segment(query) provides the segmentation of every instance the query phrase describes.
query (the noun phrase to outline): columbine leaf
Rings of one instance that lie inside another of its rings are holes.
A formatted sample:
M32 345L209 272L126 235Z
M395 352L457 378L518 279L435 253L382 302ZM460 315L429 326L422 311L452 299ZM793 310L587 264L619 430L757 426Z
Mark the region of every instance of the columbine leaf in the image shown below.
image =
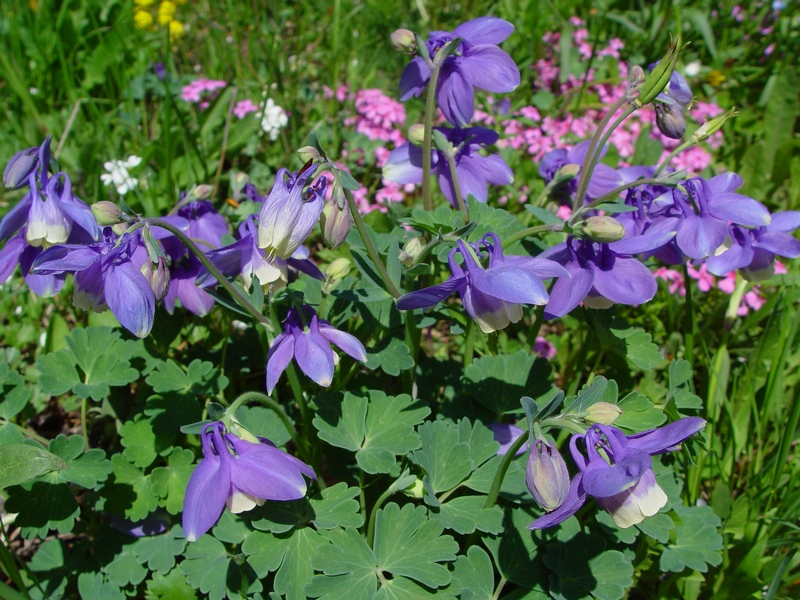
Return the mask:
M187 543L182 530L179 526L175 526L172 530L160 535L140 538L132 547L132 551L139 563L144 566L145 562L150 570L165 574L171 570L176 564L175 557L180 555L186 547Z
M115 511L122 511L125 517L133 521L138 521L143 519L158 506L157 499L152 487L151 479L135 466L126 460L122 455L117 454L112 457L111 462L113 466L113 478L103 488L101 494L108 499L108 506L113 506Z
M437 493L451 489L469 476L475 466L471 457L471 447L466 441L459 441L459 433L458 426L441 421L423 423L418 429L422 447L411 454L411 459L424 470L434 492Z
M675 504L674 509L679 518L674 531L674 542L666 546L661 556L659 564L662 571L682 572L686 567L702 572L707 572L708 565L717 566L722 562L721 551L723 547L723 540L718 531L721 521L710 506L699 506L687 507Z
M454 566L452 587L460 588L464 598L464 590L470 590L472 600L494 600L494 573L490 556L478 545L469 547L466 555L459 556Z
M180 564L180 568L186 577L187 582L194 588L199 590L214 599L221 600L225 595L229 556L223 544L209 535L204 535L196 541L189 545L185 553L185 560Z
M702 408L703 403L701 398L692 392L690 387L691 383L692 373L691 366L689 362L683 359L678 359L671 362L669 368L669 388L667 400L672 400L678 409L698 409Z
M668 419L664 412L656 408L650 400L640 392L634 391L629 394L619 402L618 406L623 412L614 422L614 426L632 433L643 431L656 428L663 424Z
M553 597L562 600L575 598L592 597L601 600L619 600L625 596L626 589L633 584L633 567L630 560L621 552L614 550L606 551L603 539L598 536L577 532L573 537L549 544L543 561L552 572L550 579L550 592Z
M401 371L410 369L414 366L414 362L410 355L410 352L406 343L402 339L394 337L382 338L374 347L367 348L367 359L365 366L372 371L379 367L387 374L393 376L398 376Z
M661 363L663 359L657 345L652 342L652 336L642 329L630 326L622 318L610 315L610 311L590 311L587 318L598 336L603 347L631 361L634 365L643 370L653 369Z
M323 537L311 528L305 527L292 530L289 534L276 535L255 531L242 543L242 550L248 557L248 562L253 568L258 576L263 578L268 572L275 571L274 590L278 593L286 596L286 600L305 600L303 589L311 580L313 576L312 559L324 541Z
M357 487L348 487L346 483L341 482L310 497L290 502L281 502L269 503L252 511L253 525L258 529L275 533L284 533L297 526L313 522L317 529L332 529L339 526L346 527L360 527L363 523L363 517L359 511L359 502L353 499L360 493Z
M227 387L227 377L220 383L218 371L211 362L194 359L185 370L179 364L172 360L160 362L152 372L147 376L146 381L156 393L161 394L173 392L196 395L212 395Z
M524 471L527 460L527 456L523 454L512 461L501 486L500 495L505 498L518 502L533 502L525 483ZM471 489L488 495L488 493L503 457L495 456L475 470L464 484Z
M154 573L153 578L147 582L147 588L145 594L145 600L196 600L196 595L194 590L189 586L183 573L179 567L170 571L166 576L159 573Z
M78 577L78 590L82 599L103 600L124 600L125 596L120 590L109 582L105 581L102 573L81 573Z
M132 548L136 544L129 544L121 549L110 563L105 566L103 570L111 584L119 588L126 586L130 584L137 585L143 581L148 573L148 569L141 565L134 554Z
M374 553L353 528L331 530L329 537L331 545L322 546L313 559L313 568L325 574L315 576L304 590L307 596L327 600L337 600L345 597L351 600L371 600L378 589L378 579L376 574L377 560Z
M57 472L41 476L37 481L30 481L18 486L13 486L7 490L8 497L5 503L5 509L12 513L18 513L14 523L21 528L23 537L27 539L37 536L45 538L50 530L58 530L60 534L70 532L80 511L72 491L68 485L60 481Z
M319 409L313 423L318 430L320 438L335 446L355 451L359 466L368 473L389 473L396 465L395 457L420 447L420 441L413 428L430 413L430 409L413 400L406 394L393 397L376 390L370 390L368 398L346 393L341 401L336 397L320 397L317 402Z
M521 350L512 355L485 356L476 360L464 370L464 391L494 413L499 414L518 411L520 407L520 397L525 396L537 397L545 393L550 386L548 380L552 369L546 360L533 356Z
M155 460L158 455L156 447L156 436L149 421L142 419L141 414L139 419L135 421L131 420L120 426L119 431L121 438L121 443L124 448L123 455L131 462L139 468L146 468Z
M10 371L7 364L3 363L0 366L0 418L7 420L11 419L25 408L32 395L32 389L26 385L23 377L17 371Z
M284 424L274 411L258 406L242 406L236 412L236 419L249 431L254 435L268 439L278 446L283 446L291 439L291 435Z
M438 522L427 519L425 507L406 505L401 508L396 503L389 503L384 508L379 510L376 517L374 551L380 569L391 573L395 578L402 577L413 579L429 587L437 588L447 585L451 579L451 575L445 566L438 563L456 560L458 545L450 535L442 536L443 526Z
M27 444L8 444L0 446L0 488L5 488L25 482L49 471L59 470L67 468L67 464L57 456L39 447Z
M529 508L521 507L506 511L503 534L495 536L484 536L483 541L493 557L499 573L508 580L525 588L542 590L542 583L547 581L547 572L542 562L544 547L541 531L532 533L527 529L536 516Z
M153 491L159 498L160 502L170 514L178 514L182 509L185 490L194 467L194 453L188 449L174 448L168 458L168 466L155 468L150 476Z
M440 520L445 527L461 534L473 533L476 529L489 533L498 534L502 531L503 511L498 505L488 509L482 507L485 501L485 496L463 496L445 502L436 510L431 510L431 518Z

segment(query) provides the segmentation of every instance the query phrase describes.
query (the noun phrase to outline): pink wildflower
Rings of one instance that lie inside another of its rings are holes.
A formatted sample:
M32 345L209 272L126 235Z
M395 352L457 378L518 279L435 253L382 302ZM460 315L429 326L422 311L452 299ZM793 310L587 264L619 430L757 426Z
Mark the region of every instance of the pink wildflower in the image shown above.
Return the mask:
M258 111L259 106L251 101L251 100L248 99L237 102L233 110L233 113L237 118L242 119L248 114Z
M533 352L537 354L541 357L547 360L550 360L555 357L557 352L555 346L544 337L537 337L533 346Z
M690 263L687 263L687 268L689 276L698 281L698 289L704 293L709 291L715 287L716 281L713 275L708 272L705 263L702 264L699 269L695 269Z

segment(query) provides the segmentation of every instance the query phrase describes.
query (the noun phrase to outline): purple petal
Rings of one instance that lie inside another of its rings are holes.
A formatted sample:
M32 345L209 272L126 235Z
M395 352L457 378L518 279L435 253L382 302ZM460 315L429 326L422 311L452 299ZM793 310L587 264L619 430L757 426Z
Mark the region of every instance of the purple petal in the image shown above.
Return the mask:
M615 169L599 162L592 173L588 188L588 195L593 198L599 198L611 192L625 183L622 177Z
M402 73L399 86L400 90L400 100L404 101L412 97L416 97L421 94L430 78L430 70L422 57L416 57L410 61Z
M0 284L5 282L11 276L19 262L20 256L27 244L24 235L18 235L9 240L0 251Z
M231 486L231 475L229 462L220 459L217 455L210 451L204 453L205 457L198 465L191 476L186 489L184 502L182 522L184 533L189 541L195 541L213 526L219 518L224 508ZM206 445L211 443L204 440L204 451Z
M510 303L541 305L547 303L548 299L547 291L542 281L528 271L512 266L506 266L485 270L479 269L472 271L472 282L475 287L484 294Z
M274 340L267 357L266 382L267 393L271 394L284 370L287 368L294 354L294 349L295 345L294 338L291 334L281 333Z
M615 495L629 488L639 480L646 470L650 469L652 465L652 460L649 453L640 449L630 449L618 460L611 466L602 459L591 461L584 473L583 485L586 492L590 495L601 498Z
M561 264L549 259L538 257L532 257L513 255L504 256L503 261L505 265L519 268L527 270L540 279L559 277L570 277L569 273Z
M62 244L48 248L41 253L32 266L32 270L37 274L45 274L82 271L101 258L100 249L81 245Z
M657 283L652 273L638 259L616 257L612 268L607 270L599 268L595 269L594 288L604 297L619 304L634 305L645 303L653 298L657 290Z
M461 71L458 66L446 62L442 67L436 93L436 99L439 107L445 117L451 124L461 127L465 126L471 121L474 111L474 94L473 87L470 81Z
M707 423L704 419L697 417L685 417L663 427L633 435L628 437L628 448L634 447L653 455L675 450L678 445L689 437L702 430Z
M546 320L562 316L570 312L581 303L593 286L596 268L590 267L583 269L576 263L567 263L566 269L572 277L558 279L550 291L549 300L544 313Z
M759 235L755 244L757 246L780 256L788 258L796 258L800 256L800 241L787 233L776 231L768 231Z
M29 191L0 221L0 241L3 241L24 226L27 221L32 202L32 196Z
M391 151L383 167L382 172L383 177L390 181L403 184L411 183L416 184L421 183L423 174L422 163L422 150L416 146L409 143L405 143Z
M68 217L95 240L99 240L102 234L101 229L88 206L82 202L76 199L72 201L64 199L61 203L61 207Z
M466 281L466 276L462 277L452 277L440 284L405 294L398 299L396 305L399 310L408 310L433 306L446 298L462 287Z
M628 254L630 255L653 251L667 244L676 234L680 226L680 219L676 218L663 218L655 221L643 234L636 236L630 236L616 242L610 243L609 246L616 254Z
M728 233L728 226L726 222L709 215L692 215L684 220L676 236L676 241L679 247L687 256L697 259L704 259L715 251L718 247L724 243Z
M760 202L743 195L729 192L713 196L709 201L709 213L716 218L730 221L737 224L754 227L769 225L771 218L768 210Z
M567 497L563 504L555 510L535 520L529 527L529 529L544 529L559 524L575 514L586 501L587 495L583 487L583 474L579 473L571 481Z
M800 211L781 211L771 215L772 220L767 227L767 232L791 232L800 227Z
M334 362L333 353L327 340L316 331L312 325L310 332L301 334L295 336L295 360L302 371L317 384L323 387L331 386L334 372Z
M149 284L141 272L130 261L109 267L105 280L104 291L106 302L112 312L123 326L138 337L146 337L152 328L155 308L155 297Z
M509 37L514 30L514 25L500 18L488 16L484 16L466 22L458 26L453 32L454 36L459 37L471 45L488 44L499 44Z
M456 160L456 172L462 197L465 202L470 195L480 202L486 202L488 197L488 189L486 180L479 165L468 156L464 156ZM449 167L443 160L438 167L438 179L441 191L454 207L457 205Z
M39 297L51 297L58 293L63 286L66 278L66 274L46 274L42 275L30 273L31 268L34 261L41 253L41 249L36 247L26 245L19 257L19 263L25 279L26 283L31 291Z
M752 261L755 254L751 245L743 246L735 243L729 248L718 255L711 255L706 260L706 264L709 272L715 275L722 277L735 270L747 267Z
M743 181L739 175L733 172L727 172L716 176L706 181L707 184L713 195L734 191L743 185Z
M497 455L505 455L513 444L519 437L525 433L522 429L514 425L505 423L492 423L487 426L492 430L494 439L500 444ZM527 452L524 445L517 450L515 456L519 456Z
M284 501L299 499L306 495L307 486L303 474L316 479L312 469L300 460L269 444L252 443L230 435L226 437L232 442L237 455L231 465L231 484L243 492L260 499Z
M494 45L487 44L472 47L465 51L461 61L462 69L466 72L472 85L487 91L497 93L504 93L513 91L520 84L520 73L516 64L507 53Z
M495 185L506 185L512 183L514 179L514 174L504 159L500 156L496 154L491 154L487 156L482 156L478 155L473 158L474 162L481 168L484 177L488 183Z
M357 360L363 362L367 360L366 352L362 343L354 336L348 333L339 330L327 324L320 323L320 334L330 342L334 344L347 354Z

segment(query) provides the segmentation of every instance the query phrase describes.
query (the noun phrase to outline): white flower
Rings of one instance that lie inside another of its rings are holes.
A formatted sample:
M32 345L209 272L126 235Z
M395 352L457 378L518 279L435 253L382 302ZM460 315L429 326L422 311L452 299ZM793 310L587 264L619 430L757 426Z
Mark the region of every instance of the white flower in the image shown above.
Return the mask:
M113 184L119 194L124 195L138 186L138 180L132 177L129 173L128 169L138 166L142 162L142 157L131 155L125 160L116 160L105 162L104 169L108 172L101 174L101 179L104 185L108 186Z
M288 122L288 116L282 107L275 105L274 101L270 98L266 103L263 115L258 112L256 116L261 119L261 127L264 132L269 134L270 140L274 141L277 139L280 129L286 126Z
M687 64L684 69L684 74L688 77L693 77L697 76L700 72L702 65L700 61L694 61Z

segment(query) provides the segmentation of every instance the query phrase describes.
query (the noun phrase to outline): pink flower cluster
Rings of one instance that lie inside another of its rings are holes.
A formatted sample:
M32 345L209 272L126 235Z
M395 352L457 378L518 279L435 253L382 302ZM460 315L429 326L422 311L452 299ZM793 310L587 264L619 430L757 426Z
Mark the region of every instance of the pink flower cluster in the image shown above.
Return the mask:
M687 263L687 271L691 279L697 280L697 287L701 292L706 293L716 288L727 294L732 294L736 286L736 272L733 271L718 279L708 271L705 264L700 265L699 269L695 268L691 263ZM686 292L686 283L682 272L668 267L660 267L654 271L655 277L668 282L669 293L685 296ZM758 311L766 301L759 285L755 285L745 293L737 310L738 316L744 316L751 310ZM775 261L775 274L783 274L787 272L785 266L779 261Z
M233 114L240 120L245 118L248 114L259 111L259 106L253 102L249 99L245 99L237 102L233 110Z
M182 88L181 97L185 102L197 104L202 111L209 106L210 100L214 98L220 89L224 88L227 84L225 81L200 78L190 83Z

